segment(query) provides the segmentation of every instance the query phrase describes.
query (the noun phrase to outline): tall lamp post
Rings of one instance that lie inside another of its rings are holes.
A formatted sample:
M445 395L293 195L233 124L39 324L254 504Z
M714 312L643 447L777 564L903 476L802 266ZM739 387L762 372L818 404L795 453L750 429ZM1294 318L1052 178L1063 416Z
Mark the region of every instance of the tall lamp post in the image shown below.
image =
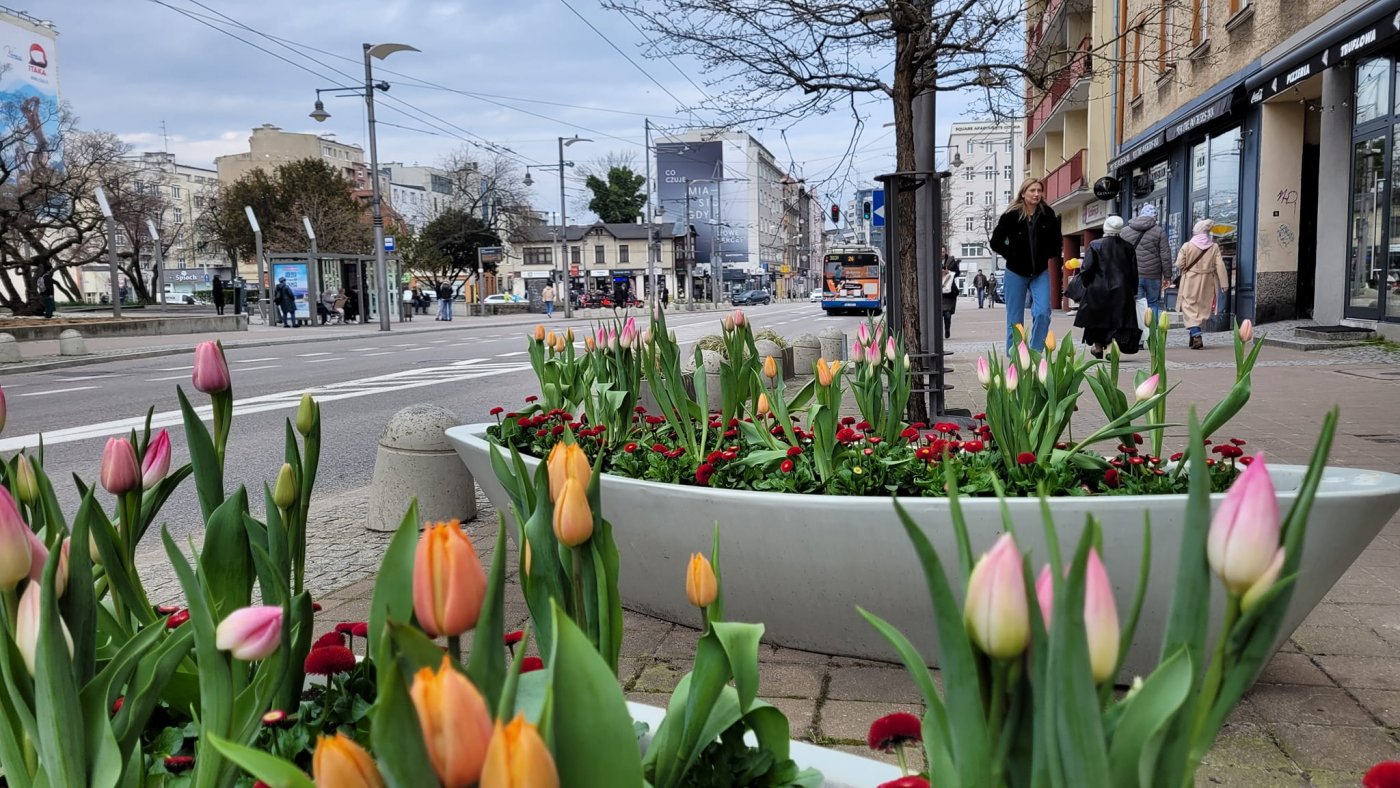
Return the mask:
M264 325L268 325L268 289L265 276L263 252L262 234L259 223L251 206L245 206L245 214L254 234L257 281L259 292L259 309Z
M119 274L119 267L116 248L116 225L114 215L103 188L97 187L94 193L100 209L106 223L109 267L109 279L110 297L113 308L113 316L118 318L122 315L118 284Z
M383 43L375 45L363 43L363 56L365 75L363 94L367 108L368 135L370 151L371 207L375 249L375 262L378 294L380 331L389 331L391 327L389 313L391 301L385 253L381 194L377 153L376 124L374 110L374 94L376 89L386 91L390 88L388 82L377 82L373 81L372 58L383 60L395 52L406 51L421 52L411 45L396 43ZM359 87L318 89L316 102L310 117L319 122L323 122L331 116L325 110L319 94L326 91L348 91L358 96Z
M565 166L572 166L572 162L566 162L564 158L564 148L579 142L592 142L592 140L575 136L568 138L558 136L558 170L560 189L560 231L562 251L561 264L564 274L563 282L565 318L572 318L572 278L568 268L569 262L564 259L568 252L567 225L567 213L565 189ZM530 167L528 165L524 184L528 187L534 184L529 172Z

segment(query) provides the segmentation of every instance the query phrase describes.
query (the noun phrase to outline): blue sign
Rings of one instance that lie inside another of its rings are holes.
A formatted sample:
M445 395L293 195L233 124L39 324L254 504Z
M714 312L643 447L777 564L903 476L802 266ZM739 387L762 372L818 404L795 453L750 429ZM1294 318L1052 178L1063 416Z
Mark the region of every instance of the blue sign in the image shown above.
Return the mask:
M885 226L885 219L884 208L885 204L884 195L884 191L882 190L874 190L872 194L872 204L871 221L872 227L881 227Z
M396 240L394 236L384 236L384 252L396 252Z

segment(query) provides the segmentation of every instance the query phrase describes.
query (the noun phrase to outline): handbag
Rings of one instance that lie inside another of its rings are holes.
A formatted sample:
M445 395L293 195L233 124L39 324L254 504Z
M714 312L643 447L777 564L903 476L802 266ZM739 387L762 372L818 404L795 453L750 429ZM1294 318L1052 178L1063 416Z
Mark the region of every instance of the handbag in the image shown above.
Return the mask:
M1184 266L1178 269L1171 281L1174 287L1178 287L1183 274L1193 268L1203 257L1210 248L1198 250L1197 255L1188 263Z
M1081 280L1081 275L1076 275L1070 279L1065 288L1065 295L1071 300L1077 303L1083 303L1087 294L1087 288Z

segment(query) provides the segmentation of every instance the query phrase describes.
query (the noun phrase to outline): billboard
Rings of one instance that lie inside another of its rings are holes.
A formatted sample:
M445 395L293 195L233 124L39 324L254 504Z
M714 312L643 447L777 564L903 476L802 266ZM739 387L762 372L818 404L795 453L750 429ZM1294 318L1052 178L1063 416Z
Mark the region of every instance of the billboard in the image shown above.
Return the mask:
M295 317L299 319L311 319L311 306L308 297L308 264L304 262L273 262L271 268L271 277L274 282L283 278L295 296Z
M59 128L59 90L56 39L55 31L33 19L0 10L0 120L6 127L7 134L14 130L17 143L0 150L11 178L32 177L47 170L62 169Z
M689 194L690 222L696 230L695 253L697 263L710 264L713 252L727 263L740 263L748 261L748 205L746 183L736 178L728 184L720 181L727 177L724 165L724 143L717 141L703 142L672 142L656 144L659 200L669 218L685 215L687 190Z

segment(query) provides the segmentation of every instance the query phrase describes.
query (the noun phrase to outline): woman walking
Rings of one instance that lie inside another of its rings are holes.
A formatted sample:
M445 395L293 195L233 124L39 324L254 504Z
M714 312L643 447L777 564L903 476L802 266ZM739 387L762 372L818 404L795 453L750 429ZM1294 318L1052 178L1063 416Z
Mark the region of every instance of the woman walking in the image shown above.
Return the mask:
M1135 249L1119 236L1125 224L1120 216L1108 216L1104 225L1105 237L1091 242L1085 253L1077 278L1085 288L1073 324L1081 330L1081 338L1095 358L1103 358L1104 350L1116 341L1121 352L1130 354L1138 352L1142 340L1135 307L1139 280Z
M221 278L217 275L214 275L212 283L212 297L217 315L223 315L225 306L225 287Z
M1203 219L1194 224L1192 237L1180 249L1175 263L1178 274L1178 303L1190 335L1189 348L1194 349L1203 349L1202 323L1213 314L1218 290L1227 277L1222 254L1210 236L1211 219Z
M959 294L957 279L958 271L958 265L956 261L945 258L944 266L942 272L941 294L942 298L942 317L945 335L945 339L950 338L952 320L955 313Z
M1007 267L1005 274L1006 346L1009 354L1017 341L1015 326L1023 323L1027 294L1031 298L1032 327L1029 339L1031 349L1042 352L1050 324L1050 300L1049 263L1061 257L1061 233L1059 216L1044 202L1044 185L1042 179L1031 177L1022 182L1016 198L999 220L990 240L992 250L1006 257Z

